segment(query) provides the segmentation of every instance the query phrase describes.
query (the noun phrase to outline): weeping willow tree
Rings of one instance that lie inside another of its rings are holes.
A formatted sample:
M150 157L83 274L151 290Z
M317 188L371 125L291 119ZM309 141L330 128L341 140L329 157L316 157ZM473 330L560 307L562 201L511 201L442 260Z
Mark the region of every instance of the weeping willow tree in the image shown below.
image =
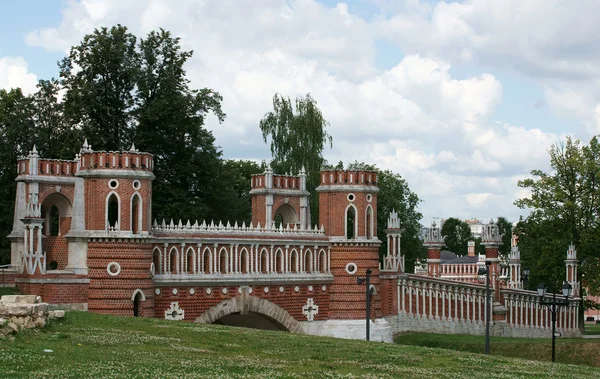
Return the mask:
M332 137L327 133L326 129L329 124L318 107L315 99L308 94L304 97L297 97L294 104L289 98L285 98L279 94L275 94L273 98L273 110L265 114L259 124L265 144L270 140L270 147L273 161L271 165L276 173L299 173L303 167L307 173L307 189L311 195L310 205L311 219L314 224L318 219L318 199L315 190L319 183L319 173L324 160L321 154L327 145L332 146Z

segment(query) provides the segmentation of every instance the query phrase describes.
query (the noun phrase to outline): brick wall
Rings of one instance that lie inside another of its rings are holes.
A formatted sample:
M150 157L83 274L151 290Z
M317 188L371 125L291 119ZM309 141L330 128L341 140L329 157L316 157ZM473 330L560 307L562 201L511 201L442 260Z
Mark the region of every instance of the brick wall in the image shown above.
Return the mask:
M239 296L239 286L214 286L214 287L159 287L160 293L155 295L155 314L157 318L164 318L165 311L170 308L171 302L178 302L180 308L185 310L185 321L193 321L210 308L226 300ZM312 298L315 305L319 306L318 314L314 315L314 320L327 320L329 315L329 286L320 284L313 285L283 286L251 286L252 292L250 296L258 297L271 302L286 310L293 318L299 321L306 321L307 317L302 312L302 307L307 303L307 299ZM194 294L189 293L192 288L194 289ZM174 289L178 290L176 294L172 294ZM206 292L210 288L210 295ZM268 292L263 291L268 287ZM279 290L283 287L283 293ZM227 290L224 294L223 288ZM294 290L298 287L298 291Z
M90 282L89 293L89 310L94 312L133 316L133 305L132 296L137 289L142 289L146 299L142 305L142 316L149 317L154 317L154 288L150 269L152 261L152 245L147 243L102 241L104 242L88 242L88 262ZM107 271L107 265L112 262L117 262L121 268L121 272L116 276L110 276Z

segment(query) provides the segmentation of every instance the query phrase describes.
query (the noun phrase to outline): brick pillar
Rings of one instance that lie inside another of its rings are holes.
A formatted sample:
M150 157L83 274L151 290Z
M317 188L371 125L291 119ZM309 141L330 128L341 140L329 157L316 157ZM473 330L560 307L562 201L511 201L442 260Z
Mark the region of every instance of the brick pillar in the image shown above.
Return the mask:
M502 244L502 237L499 233L497 225L490 220L490 224L484 225L481 244L485 246L486 256L486 261L490 261L491 265L489 266L490 272L490 285L494 290L494 299L496 302L500 302L500 285L499 280L500 276L499 267L499 248Z
M578 261L575 247L572 243L568 248L567 255L567 260L565 260L566 270L566 280L572 287L572 296L575 298L580 296L580 292L579 285L577 278Z
M433 277L440 277L441 249L445 244L445 236L441 236L441 228L436 226L435 222L433 222L427 233L424 238L424 242L423 244L428 250L427 262L428 272L428 276Z

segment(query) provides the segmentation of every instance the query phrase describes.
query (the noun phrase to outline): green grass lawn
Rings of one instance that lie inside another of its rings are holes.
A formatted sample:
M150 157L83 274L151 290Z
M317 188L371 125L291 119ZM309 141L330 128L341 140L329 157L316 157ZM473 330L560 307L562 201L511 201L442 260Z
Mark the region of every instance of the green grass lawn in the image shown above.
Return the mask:
M588 335L600 335L600 324L585 324L585 334Z
M0 341L0 373L3 378L25 377L30 378L133 378L137 377L206 378L474 378L478 377L493 378L589 378L600 377L600 368L558 364L460 352L450 350L328 338L210 325L150 319L141 319L100 315L82 312L68 312L64 320L53 323L41 331L25 331L12 340Z
M449 349L466 352L479 353L485 353L485 336L431 334L422 333L408 333L395 336L395 342L399 344L424 347L431 347ZM510 338L490 337L490 354L508 357L515 357L543 361L551 361L551 340L550 336L546 339ZM600 339L576 339L556 338L556 362L594 366L600 367Z

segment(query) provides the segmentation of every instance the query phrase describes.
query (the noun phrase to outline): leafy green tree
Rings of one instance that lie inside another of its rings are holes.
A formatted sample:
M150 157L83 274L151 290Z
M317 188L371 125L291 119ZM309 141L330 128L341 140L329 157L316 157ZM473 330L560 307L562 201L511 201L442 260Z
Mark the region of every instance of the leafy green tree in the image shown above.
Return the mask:
M533 177L518 182L519 187L529 189L532 196L516 200L515 205L533 210L526 220L519 221L518 233L522 256L531 257L532 278L559 286L555 282L559 271L564 278L564 261L568 244L574 243L581 263L579 272L583 288L593 295L600 294L599 260L600 256L597 247L600 240L600 228L598 216L600 211L600 147L597 137L593 137L588 145L582 145L580 141L567 137L566 142L553 145L549 151L551 170L549 174L540 170L531 171ZM540 270L537 274L534 267Z
M294 106L289 98L285 98L279 94L275 94L273 98L273 111L266 113L264 118L258 123L266 144L270 139L270 146L273 159L271 165L276 173L298 173L304 167L307 173L307 190L311 193L310 206L312 223L318 222L318 197L315 190L319 183L319 173L324 161L322 153L326 145L332 146L332 137L327 133L326 129L329 124L323 116L315 100L308 94L304 97L297 97Z
M3 211L0 215L0 233L4 236L0 240L0 264L8 264L10 259L10 241L6 237L12 230L14 202L16 194L16 186L14 181L16 177L16 167L17 159L28 154L34 144L39 141L34 121L34 107L31 97L24 95L19 88L8 91L0 89L0 207Z
M498 227L499 232L502 236L502 244L499 248L499 252L501 256L508 256L511 250L512 236L512 232L513 226L511 222L506 218L502 216L497 218L496 224Z
M65 115L70 123L78 125L86 137L99 149L114 150L124 150L130 146L133 126L132 111L135 106L135 90L141 64L135 36L127 31L126 27L119 25L109 28L96 29L93 33L85 36L80 44L71 48L68 56L59 63L61 85L67 90L64 101Z
M259 164L254 161L246 160L226 160L223 165L224 170L228 181L227 186L232 189L236 195L233 199L229 199L228 207L232 213L228 219L249 224L252 218L251 198L250 195L252 175L263 173L266 169L265 161Z
M441 231L442 235L447 236L445 241L447 249L458 255L466 255L468 252L468 241L472 239L471 230L468 224L465 222L456 218L449 218L444 221Z

